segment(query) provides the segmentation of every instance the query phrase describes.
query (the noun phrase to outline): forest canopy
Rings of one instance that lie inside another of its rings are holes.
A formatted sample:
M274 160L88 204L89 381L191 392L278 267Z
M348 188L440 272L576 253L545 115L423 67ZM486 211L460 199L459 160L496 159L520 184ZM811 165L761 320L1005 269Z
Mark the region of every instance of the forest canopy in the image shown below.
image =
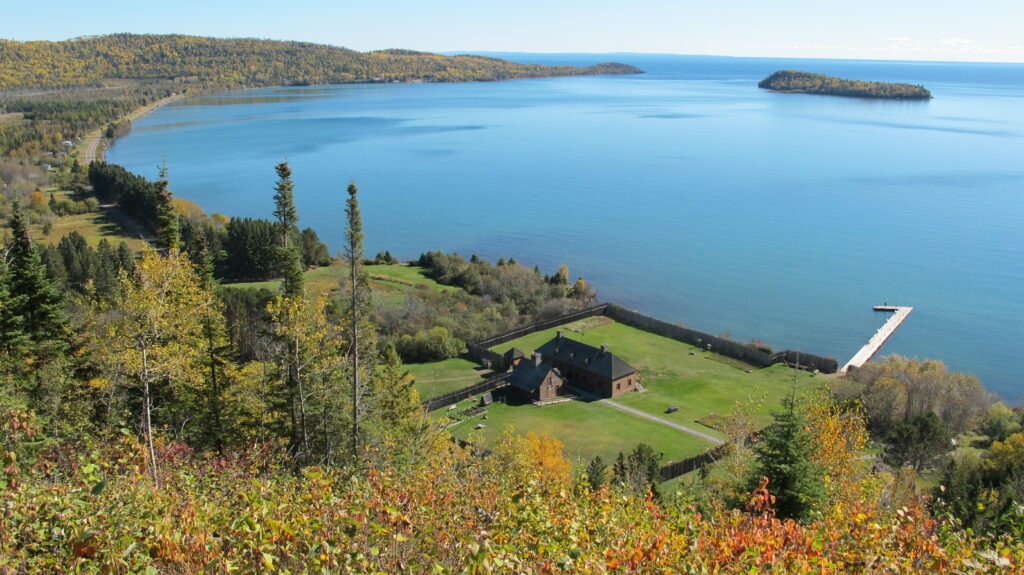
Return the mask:
M248 86L337 84L341 83L426 81L431 82L485 81L557 76L642 73L640 69L622 64L606 63L588 67L554 66L515 63L499 59L468 55L449 56L405 50L383 50L363 53L344 48L311 43L245 38L222 39L181 35L150 35L117 34L79 38L57 42L42 41L24 42L0 40L0 91L96 87L108 80L169 81L227 88Z
M774 73L758 83L759 88L783 92L844 96L851 97L893 99L931 99L931 93L920 85L850 80L825 75L792 70L783 70Z

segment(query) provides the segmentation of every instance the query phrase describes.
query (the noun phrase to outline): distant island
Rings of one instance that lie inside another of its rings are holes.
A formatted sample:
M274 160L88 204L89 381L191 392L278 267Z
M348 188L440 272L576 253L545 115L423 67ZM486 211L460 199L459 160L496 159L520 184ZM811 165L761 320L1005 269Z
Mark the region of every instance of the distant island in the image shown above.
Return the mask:
M376 82L443 82L488 81L561 76L628 74L643 73L637 67L616 63L604 63L585 67L521 64L495 58L469 55L448 56L409 50L387 50L360 52L340 47L310 43L243 38L224 39L182 35L152 35L116 34L79 38L57 42L21 42L0 40L0 92L21 90L98 88L117 82L188 85L204 90L246 87L315 85Z
M931 93L921 86L901 83L874 82L844 79L825 75L791 70L783 70L774 73L758 83L758 87L779 92L829 95L850 97L909 100L924 100L931 99Z

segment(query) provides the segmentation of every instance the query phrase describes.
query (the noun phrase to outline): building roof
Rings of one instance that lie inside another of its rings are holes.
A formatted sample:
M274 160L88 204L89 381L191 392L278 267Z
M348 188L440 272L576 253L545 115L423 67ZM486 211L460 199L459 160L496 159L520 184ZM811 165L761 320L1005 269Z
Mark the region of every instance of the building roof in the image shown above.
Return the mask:
M507 380L509 384L519 389L528 393L532 393L541 386L550 372L554 370L556 375L560 377L558 371L552 364L545 362L538 365L531 361L522 361L513 369L512 373Z
M637 372L635 368L606 349L596 348L580 342L559 335L544 344L536 350L546 359L550 358L558 360L575 369L592 373L599 376L608 378L614 381Z

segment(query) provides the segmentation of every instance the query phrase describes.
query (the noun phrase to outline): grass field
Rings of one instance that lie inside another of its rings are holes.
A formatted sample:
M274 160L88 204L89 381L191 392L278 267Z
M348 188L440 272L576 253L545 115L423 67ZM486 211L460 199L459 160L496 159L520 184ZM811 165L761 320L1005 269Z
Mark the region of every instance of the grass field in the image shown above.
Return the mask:
M339 279L344 270L340 265L333 264L325 267L320 267L304 272L304 284L309 293L315 293L337 289L339 285ZM253 282L225 283L224 286L243 288L264 288L276 292L280 287L281 279Z
M146 244L144 240L140 239L137 235L133 237L130 233L120 222L117 213L102 207L100 211L56 218L49 234L44 236L39 225L33 226L30 230L31 237L36 241L52 245L58 244L61 238L73 232L77 232L82 235L91 246L95 247L102 238L106 238L115 248L123 239L133 251L141 251Z
M506 428L511 427L518 433L547 433L556 437L564 443L566 456L576 463L585 463L598 454L611 465L619 452L628 452L641 442L651 445L656 453L663 453L662 464L700 453L713 446L708 442L694 436L617 410L597 402L571 401L537 408L531 405L511 406L496 403L489 406L486 420L477 415L448 429L454 436L485 445L491 445L501 437ZM454 413L475 403L465 400ZM434 412L437 417L445 418L448 412L441 410ZM484 428L475 431L476 424L483 424Z
M424 275L422 268L410 265L394 264L392 265L378 265L368 266L364 268L372 280L406 287L412 287L423 285L441 291L456 291L460 288L452 286L446 286L438 283Z
M594 346L608 344L610 350L638 369L645 392L623 394L614 401L658 417L722 438L723 433L697 422L729 416L739 408L753 413L755 421L764 426L771 421L770 412L781 405L781 401L795 383L801 389L826 384L828 380L782 366L758 369L686 344L623 325L605 317L595 317L537 333L491 348L499 353L515 347L529 353L556 335L558 329L566 330L566 336ZM694 455L710 447L709 442L670 427L619 411L599 402L575 401L543 407L494 405L490 408L486 422L478 417L450 428L455 437L468 438L477 422L486 426L476 432L483 443L495 441L507 426L521 432L546 432L559 438L566 446L566 453L578 460L585 460L599 454L606 458L631 449L639 442L647 443L663 454L662 463ZM448 363L445 373L447 377L457 377L460 369L471 369L472 363ZM666 414L667 407L675 405L679 410ZM435 417L447 417L447 412L437 411ZM417 369L424 370L435 364L424 364Z
M387 307L399 305L404 302L405 294L419 286L426 286L431 289L444 290L454 290L459 288L441 285L424 276L418 267L399 265L375 265L364 267L370 277L370 285L375 301L379 307ZM310 270L304 273L306 288L315 292L334 291L338 289L341 277L348 271L340 263L336 262L331 265ZM227 284L234 287L261 288L277 291L281 283L280 279L259 282L242 282Z
M461 358L453 358L444 361L418 364L405 364L405 367L415 379L415 387L422 400L437 396L469 386L479 382L492 372L484 369L473 361Z
M758 369L677 341L632 328L603 317L597 317L533 334L493 348L500 353L514 346L528 353L556 335L558 329L565 330L565 336L596 347L606 343L611 351L638 369L641 374L640 379L646 391L619 396L616 401L639 410L686 425L712 414L723 416L733 412L737 402L755 401L759 421L766 423L770 420L769 412L776 408L795 380L802 386L823 383L822 379L811 378L810 374L790 369L782 365ZM678 406L678 411L671 414L664 413L670 405Z

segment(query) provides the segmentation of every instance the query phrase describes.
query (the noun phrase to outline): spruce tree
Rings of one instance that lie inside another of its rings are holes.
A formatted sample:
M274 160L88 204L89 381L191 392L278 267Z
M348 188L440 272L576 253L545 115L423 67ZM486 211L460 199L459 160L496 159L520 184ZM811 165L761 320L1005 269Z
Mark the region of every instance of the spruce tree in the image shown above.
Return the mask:
M367 279L363 271L364 247L364 237L358 198L358 187L353 180L347 188L346 214L347 220L345 255L348 260L349 268L348 286L350 290L349 329L349 344L351 397L352 453L356 457L361 440L361 422L365 417L367 398L366 372L372 371L369 367L360 365L360 358L367 358L370 354L362 354L361 351L368 351L373 343L369 319L370 311L369 288Z
M374 372L374 403L373 416L378 428L378 434L384 443L399 446L407 446L420 429L422 410L418 394L413 387L414 381L402 364L401 360L394 346L388 343L380 349L378 369Z
M768 479L767 489L775 498L774 510L780 518L804 519L809 518L825 495L821 469L812 459L813 448L812 436L806 428L806 421L798 407L794 388L783 401L783 410L773 413L774 423L764 430L761 441L753 447L757 462L748 483L750 490L756 488L764 477Z
M26 344L27 338L22 329L23 317L17 314L14 308L14 303L9 290L10 278L5 260L0 257L0 353L10 353Z
M303 291L303 265L298 243L294 240L298 234L298 218L296 209L294 205L294 185L291 178L292 173L287 162L282 162L275 167L278 177L274 196L275 206L274 215L277 220L277 229L279 237L279 242L277 251L279 268L280 272L283 277L282 292L285 297L295 298L301 296Z
M160 248L168 251L179 250L181 246L178 219L173 202L173 197L169 189L168 172L166 164L160 166L159 179L157 183L156 211L157 243Z
M33 343L36 354L44 353L49 345L61 345L65 331L65 323L63 315L63 303L60 293L55 289L47 275L39 254L30 240L23 212L19 203L16 199L12 204L11 228L13 236L8 255L9 263L7 271L10 311L13 317L20 317L21 332Z
M603 459L600 455L596 455L588 464L586 470L587 482L590 487L591 491L598 491L607 481L607 466Z

